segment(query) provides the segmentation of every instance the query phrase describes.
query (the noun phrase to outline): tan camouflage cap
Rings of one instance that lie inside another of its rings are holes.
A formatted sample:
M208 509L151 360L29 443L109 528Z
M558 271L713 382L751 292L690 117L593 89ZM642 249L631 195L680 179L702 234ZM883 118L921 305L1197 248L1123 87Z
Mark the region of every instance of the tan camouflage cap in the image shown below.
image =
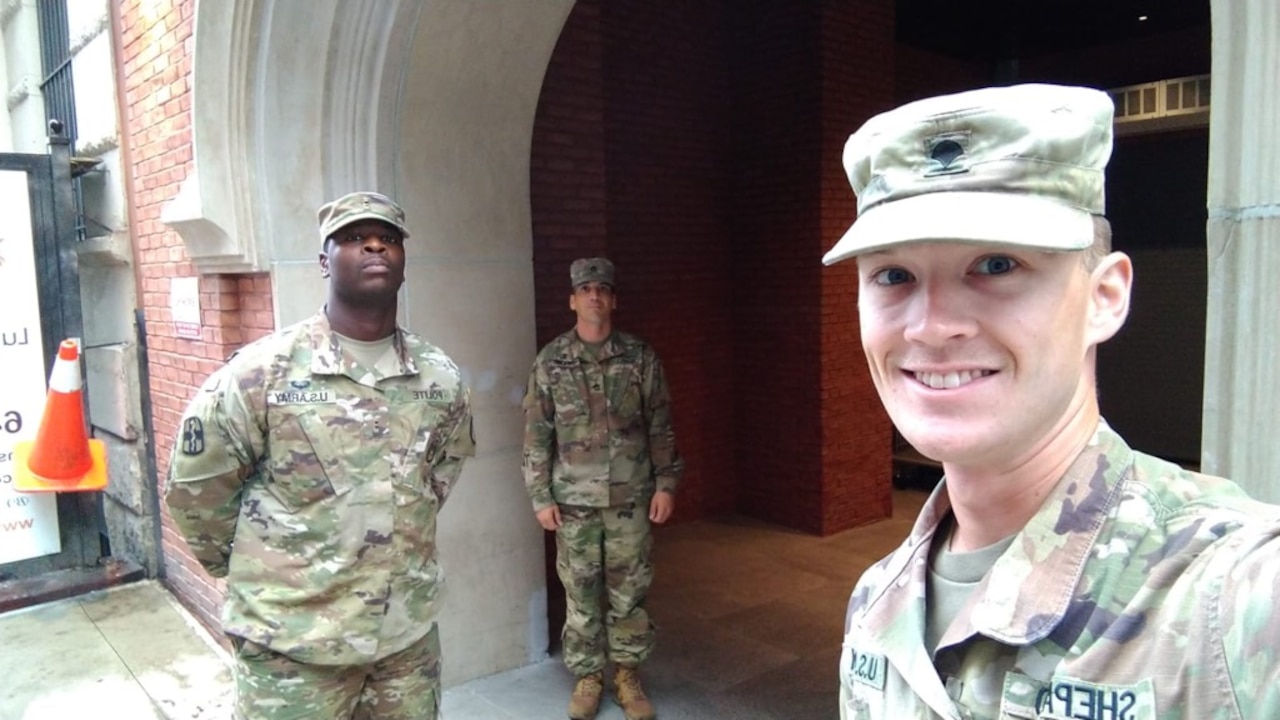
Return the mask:
M320 207L317 214L322 242L343 227L361 220L379 220L390 224L397 228L404 238L409 237L403 209L393 200L382 194L366 191L360 191L347 194Z
M570 269L572 287L576 289L587 282L597 282L606 284L613 288L614 284L615 269L613 263L606 258L599 257L595 258L581 258L573 262Z
M869 119L845 144L843 164L858 201L856 222L822 259L826 265L894 245L916 241L943 240L1018 245L1049 250L1081 250L1093 241L1091 215L1105 213L1104 170L1112 149L1113 102L1106 93L1089 88L1046 85L1021 85L977 90L916 101Z

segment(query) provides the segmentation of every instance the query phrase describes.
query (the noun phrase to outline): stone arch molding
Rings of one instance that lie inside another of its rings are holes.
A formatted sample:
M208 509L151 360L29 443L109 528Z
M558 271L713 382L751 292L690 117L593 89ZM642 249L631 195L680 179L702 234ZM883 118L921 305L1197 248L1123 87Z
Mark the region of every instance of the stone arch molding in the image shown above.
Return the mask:
M293 255L279 240L296 246L297 236L312 226L318 199L356 188L395 188L394 163L404 79L422 0L220 0L196 3L192 84L192 130L193 168L174 198L162 208L161 220L180 234L191 260L200 274L265 271L280 254Z

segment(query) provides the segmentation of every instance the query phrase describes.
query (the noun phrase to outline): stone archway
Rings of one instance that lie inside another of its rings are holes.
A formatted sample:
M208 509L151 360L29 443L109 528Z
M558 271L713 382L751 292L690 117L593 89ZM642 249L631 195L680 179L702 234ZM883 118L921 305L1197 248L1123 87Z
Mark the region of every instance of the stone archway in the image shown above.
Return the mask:
M520 400L534 347L533 290L529 185L529 148L542 77L573 0L478 5L464 0L231 0L196 3L192 115L194 169L161 216L180 236L200 273L270 272L277 328L300 319L318 308L324 291L317 274L314 209L326 199L354 189L377 189L396 196L406 208L413 236L401 319L446 350L461 364L473 393L479 454L468 466L441 520L439 537L450 597L441 620L448 684L514 667L543 656L547 646L546 593L542 545L520 478Z

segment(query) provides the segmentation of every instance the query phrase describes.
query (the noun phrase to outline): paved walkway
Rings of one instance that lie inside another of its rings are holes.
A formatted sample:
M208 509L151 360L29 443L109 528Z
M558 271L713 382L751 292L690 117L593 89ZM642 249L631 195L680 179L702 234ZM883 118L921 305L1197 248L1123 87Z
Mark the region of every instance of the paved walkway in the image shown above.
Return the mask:
M225 653L163 587L153 581L144 581L0 615L0 720L68 720L74 718L116 718L132 720L224 720L230 717L231 678Z
M822 539L739 518L695 522L662 529L655 547L657 575L648 606L660 627L658 649L644 668L645 684L662 720L830 720L838 717L836 669L845 604L853 582L865 567L896 545L907 532L924 496L914 492L898 492L893 519ZM83 718L133 720L224 720L231 716L232 688L226 653L168 592L155 581L144 581L0 615L0 720L65 720ZM563 718L573 680L555 658L446 689L443 716L448 720L547 720ZM606 700L598 720L623 720L620 708Z

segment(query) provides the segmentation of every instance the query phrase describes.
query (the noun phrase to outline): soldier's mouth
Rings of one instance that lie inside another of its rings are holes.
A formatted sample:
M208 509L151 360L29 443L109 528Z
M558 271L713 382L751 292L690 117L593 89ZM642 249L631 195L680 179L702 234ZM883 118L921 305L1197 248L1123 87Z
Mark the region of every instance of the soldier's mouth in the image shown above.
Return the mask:
M964 370L960 371L951 371L943 373L935 372L915 372L914 377L921 383L933 389L952 389L966 385L975 380L991 375L995 371L987 370Z

